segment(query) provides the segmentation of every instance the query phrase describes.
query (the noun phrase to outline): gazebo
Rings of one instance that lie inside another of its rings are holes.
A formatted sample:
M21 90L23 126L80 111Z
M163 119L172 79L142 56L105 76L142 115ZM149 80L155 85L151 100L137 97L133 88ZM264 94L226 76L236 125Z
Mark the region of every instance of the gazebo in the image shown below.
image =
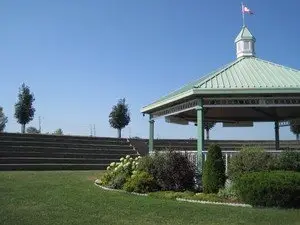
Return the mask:
M235 39L237 60L236 60L209 74L196 81L189 84L176 91L171 93L144 107L140 110L144 114L149 114L149 153L153 152L154 144L154 120L160 117L165 117L166 122L181 124L187 124L192 123L197 125L197 166L199 171L202 172L202 152L204 149L204 132L203 125L204 121L222 122L225 124L239 125L248 124L255 122L274 122L275 136L275 149L279 149L279 123L300 117L300 71L280 65L255 57L255 38L246 26L243 26L240 32Z

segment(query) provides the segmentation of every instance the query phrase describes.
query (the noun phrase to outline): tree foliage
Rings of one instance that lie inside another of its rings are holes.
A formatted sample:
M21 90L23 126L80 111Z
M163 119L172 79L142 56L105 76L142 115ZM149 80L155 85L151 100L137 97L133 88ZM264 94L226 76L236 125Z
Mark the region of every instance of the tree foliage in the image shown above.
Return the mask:
M57 136L62 135L63 135L63 131L60 127L59 129L55 130L53 134L54 135L59 135Z
M117 105L114 105L111 112L109 116L109 122L112 128L117 129L118 131L118 137L121 138L121 131L124 127L128 125L130 121L130 115L129 108L125 101L125 98L123 98L118 101Z
M206 139L209 140L210 139L209 132L215 125L217 123L210 121L205 121L203 125L204 129L206 132Z
M26 130L27 133L30 134L39 134L40 132L37 128L33 127L28 127Z
M16 117L18 123L22 125L21 130L22 133L25 133L25 128L26 124L33 120L34 116L35 110L33 106L33 103L35 99L33 93L31 93L29 87L27 86L23 83L20 89L19 88L18 101L15 105L15 119Z
M296 139L299 140L300 130L300 120L291 120L290 123L290 131L294 134L296 135Z
M3 109L4 108L0 107L0 132L3 132L6 126L7 121L8 122L7 118L4 114Z
M225 173L225 165L222 156L221 148L217 145L210 145L208 151L207 156L207 160L205 161L203 173L203 191L206 193L218 193L219 189L224 187L225 182L226 178Z

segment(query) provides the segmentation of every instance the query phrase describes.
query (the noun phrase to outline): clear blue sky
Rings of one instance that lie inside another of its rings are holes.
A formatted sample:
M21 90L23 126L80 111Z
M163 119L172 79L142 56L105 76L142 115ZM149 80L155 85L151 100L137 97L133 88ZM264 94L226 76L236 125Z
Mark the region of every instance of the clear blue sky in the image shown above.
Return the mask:
M38 116L41 116L43 132L52 132L59 127L67 134L89 135L90 131L89 124L96 124L97 136L116 136L117 132L109 126L108 116L112 106L119 99L125 97L130 107L132 121L123 133L125 137L130 136L148 137L148 117L143 117L140 112L141 107L178 88L235 59L234 39L240 30L242 22L240 1L178 0L54 0L50 1L42 0L1 0L0 5L0 74L1 78L0 103L9 119L6 131L11 132L21 131L13 115L19 87L24 81L35 94L36 117L29 125L38 127ZM300 25L300 0L277 1L269 0L247 0L246 5L255 12L254 16L246 16L246 24L257 39L256 50L258 57L291 67L296 69L300 69ZM274 139L273 124L255 124L255 128L224 128L217 126L211 133L212 139ZM181 126L166 124L162 119L156 123L155 137L164 138L184 138L195 137L196 131L195 126ZM282 128L281 139L294 139L287 128Z

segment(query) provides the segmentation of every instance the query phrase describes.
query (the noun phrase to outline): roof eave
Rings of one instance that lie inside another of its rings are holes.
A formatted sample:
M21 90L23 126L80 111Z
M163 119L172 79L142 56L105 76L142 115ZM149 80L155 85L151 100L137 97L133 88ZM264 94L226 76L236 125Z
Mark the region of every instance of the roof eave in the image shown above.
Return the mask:
M151 104L146 106L141 109L141 113L148 113L154 110L155 109L167 104L169 104L171 103L179 100L190 96L194 94L194 93L192 89L179 94L167 99L161 101L155 102Z
M200 95L208 97L210 95L232 95L247 94L251 95L252 94L300 94L300 88L272 88L250 89L237 89L231 88L229 89L192 89L167 99L157 102L151 104L142 108L140 113L150 113L156 109L163 106L182 99L188 97L195 95Z

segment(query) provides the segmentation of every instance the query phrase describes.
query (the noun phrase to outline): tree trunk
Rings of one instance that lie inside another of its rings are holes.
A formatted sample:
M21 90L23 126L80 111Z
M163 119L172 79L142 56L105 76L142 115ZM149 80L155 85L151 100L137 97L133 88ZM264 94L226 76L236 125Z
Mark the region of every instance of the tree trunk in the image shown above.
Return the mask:
M299 142L299 134L296 134L296 138Z
M25 125L27 124L22 124L21 127L21 133L24 134L25 132Z
M121 129L118 129L118 138L121 138Z
M206 129L206 139L209 140L210 139L209 134L209 129Z

